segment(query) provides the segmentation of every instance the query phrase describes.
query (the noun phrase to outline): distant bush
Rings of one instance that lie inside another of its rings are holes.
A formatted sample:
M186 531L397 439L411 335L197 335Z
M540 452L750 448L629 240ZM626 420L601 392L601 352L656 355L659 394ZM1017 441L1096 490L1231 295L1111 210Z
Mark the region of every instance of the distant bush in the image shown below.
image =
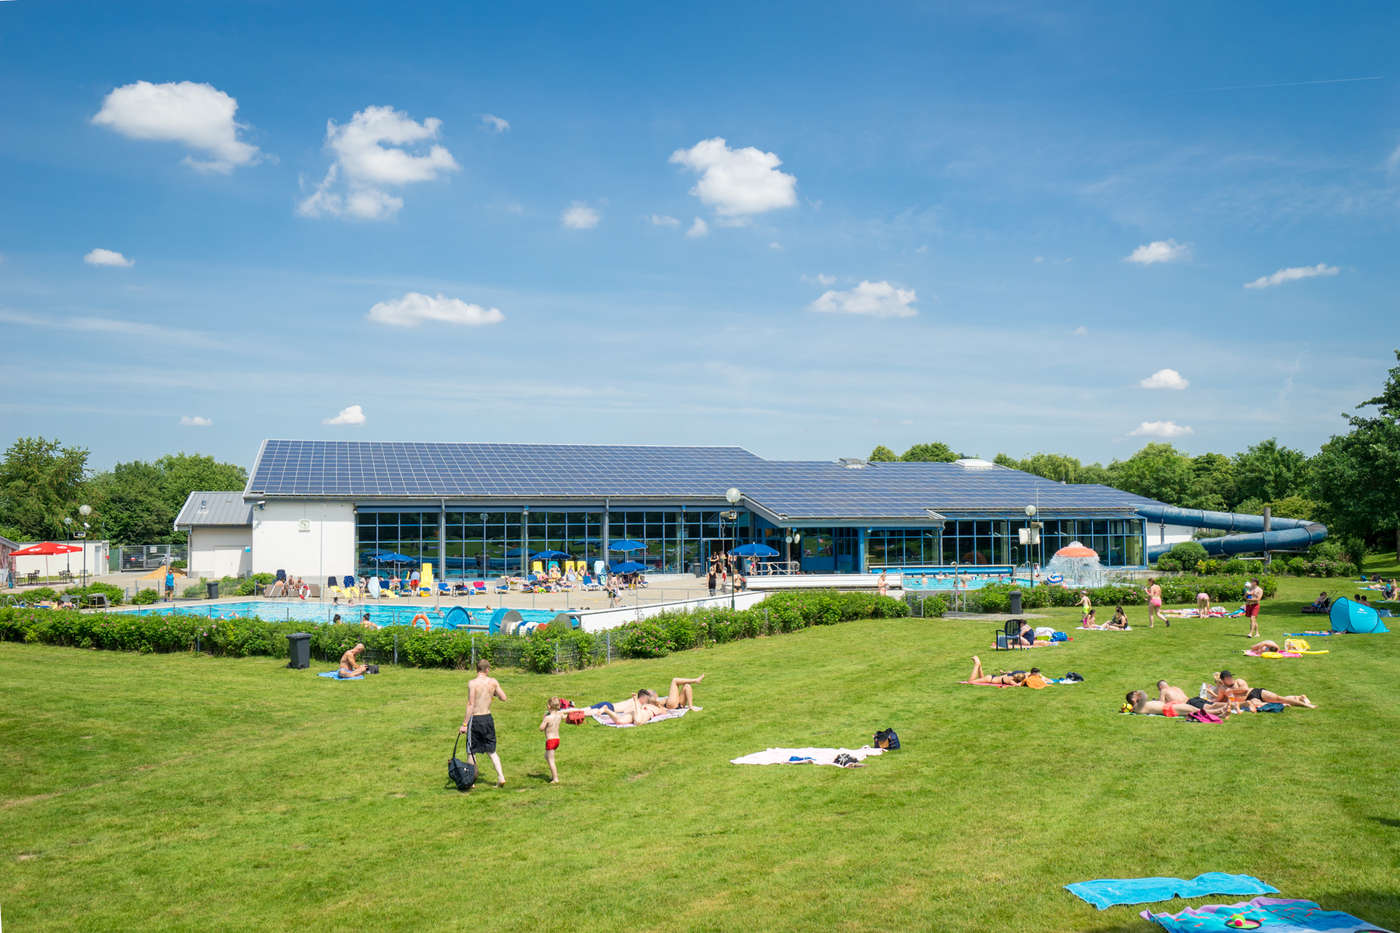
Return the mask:
M147 588L138 591L132 599L133 605L149 605L158 602L160 598L160 593L155 589L151 588Z
M39 587L14 594L27 603L32 604L40 602L57 602L59 599L59 593L51 587Z
M178 559L171 561L170 565L172 569L180 569L182 570L187 569L188 565L186 559Z
M1203 546L1195 541L1183 541L1175 545L1158 561L1159 569L1161 560L1166 559L1174 563L1177 569L1192 571L1198 570L1198 565L1208 560L1209 556Z
M1206 576L1164 577L1158 579L1166 603L1194 603L1197 592L1207 592L1213 601L1228 601L1242 599L1243 588L1248 577ZM1069 588L1047 585L1021 588L1023 610L1076 606L1082 588ZM1113 585L1086 589L1094 606L1130 605L1144 605L1147 600L1144 583L1140 585ZM1009 613L1009 592L1017 586L1006 584L992 584L968 593L967 600L969 611L984 613ZM1271 576L1260 576L1260 583L1267 597L1272 597L1277 589L1277 579Z

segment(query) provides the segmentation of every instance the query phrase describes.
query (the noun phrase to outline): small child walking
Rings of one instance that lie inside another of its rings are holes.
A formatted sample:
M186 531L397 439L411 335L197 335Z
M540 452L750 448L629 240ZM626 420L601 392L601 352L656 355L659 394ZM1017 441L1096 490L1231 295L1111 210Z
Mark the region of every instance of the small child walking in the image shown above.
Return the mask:
M566 715L559 697L551 697L548 702L547 710L538 729L545 733L545 756L551 775L551 784L560 784L555 757L555 752L560 745L559 728Z

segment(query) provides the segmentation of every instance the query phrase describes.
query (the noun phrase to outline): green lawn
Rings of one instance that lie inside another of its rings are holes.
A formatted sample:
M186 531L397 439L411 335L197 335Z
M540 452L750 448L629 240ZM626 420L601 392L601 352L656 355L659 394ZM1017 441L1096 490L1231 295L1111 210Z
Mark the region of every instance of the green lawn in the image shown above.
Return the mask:
M465 673L393 669L363 682L336 683L262 659L143 656L0 643L0 910L11 929L480 928L499 930L879 929L1107 931L1154 930L1125 906L1100 913L1061 890L1065 883L1098 877L1253 872L1284 891L1400 928L1400 712L1395 708L1400 634L1319 639L1331 655L1278 661L1242 657L1244 622L1186 622L1148 631L1136 606L1133 633L1077 632L1069 645L1012 656L990 652L992 624L943 620L859 622L561 676L502 674L510 700L497 711L508 788L444 791L445 765L465 697ZM704 670L700 714L634 730L566 726L559 758L563 786L547 787L538 722L548 694L603 700ZM1217 727L1117 714L1124 691L1166 677L1190 690L1225 664L1257 685L1310 695L1321 709L1240 717ZM897 728L906 748L854 771L806 766L732 767L727 759L775 745L860 745L883 725ZM1036 691L957 686L976 651L988 665L1035 662L1054 674L1077 670L1088 682ZM1266 605L1261 626L1268 637L1307 627L1296 609L1320 589L1347 591L1347 581L1295 580ZM1070 626L1074 611L1050 610L1054 625Z

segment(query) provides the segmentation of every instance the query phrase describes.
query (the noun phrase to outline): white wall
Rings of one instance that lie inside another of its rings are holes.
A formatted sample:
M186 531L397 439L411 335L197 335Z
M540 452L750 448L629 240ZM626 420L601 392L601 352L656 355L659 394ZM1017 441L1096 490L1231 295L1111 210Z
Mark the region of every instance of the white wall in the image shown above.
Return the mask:
M22 556L13 558L14 573L17 579L32 571L45 575L47 562L47 573L53 577L63 570L69 570L75 578L81 575L84 565L84 552L47 556ZM89 577L108 573L109 546L108 541L65 541L60 543L82 546L86 554L86 566ZM23 547L38 542L26 542Z
M217 579L227 576L244 576L252 571L252 555L249 549L252 540L251 529L246 527L220 527L196 528L189 533L188 572L190 576Z
M1146 526L1146 541L1149 548L1162 544L1174 545L1183 541L1193 540L1195 528L1191 526L1174 525L1170 524L1164 525L1148 522Z
M308 501L269 501L261 508L255 506L252 511L252 571L272 573L283 568L291 577L300 577L309 583L324 584L328 575L339 577L355 572L355 525L353 504L346 502Z

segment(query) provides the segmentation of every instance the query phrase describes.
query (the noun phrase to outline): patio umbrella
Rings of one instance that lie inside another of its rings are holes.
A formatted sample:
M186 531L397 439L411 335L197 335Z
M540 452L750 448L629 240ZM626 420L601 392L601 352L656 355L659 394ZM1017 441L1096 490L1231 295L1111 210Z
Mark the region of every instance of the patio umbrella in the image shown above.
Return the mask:
M765 544L759 543L750 543L735 548L730 552L736 556L755 557L764 557L771 558L779 556L779 552L775 549Z
M566 558L569 556L567 552L556 550L544 550L531 555L531 559L537 559L546 560L558 558Z
M33 556L45 556L45 578L49 576L48 557L54 555L80 553L83 549L78 546L55 542L42 542L12 551L10 557Z
M628 560L612 564L610 568L612 572L625 574L645 571L648 569L646 565L640 562Z
M627 539L611 542L610 547L611 550L626 552L638 550L645 550L646 546L643 542Z

